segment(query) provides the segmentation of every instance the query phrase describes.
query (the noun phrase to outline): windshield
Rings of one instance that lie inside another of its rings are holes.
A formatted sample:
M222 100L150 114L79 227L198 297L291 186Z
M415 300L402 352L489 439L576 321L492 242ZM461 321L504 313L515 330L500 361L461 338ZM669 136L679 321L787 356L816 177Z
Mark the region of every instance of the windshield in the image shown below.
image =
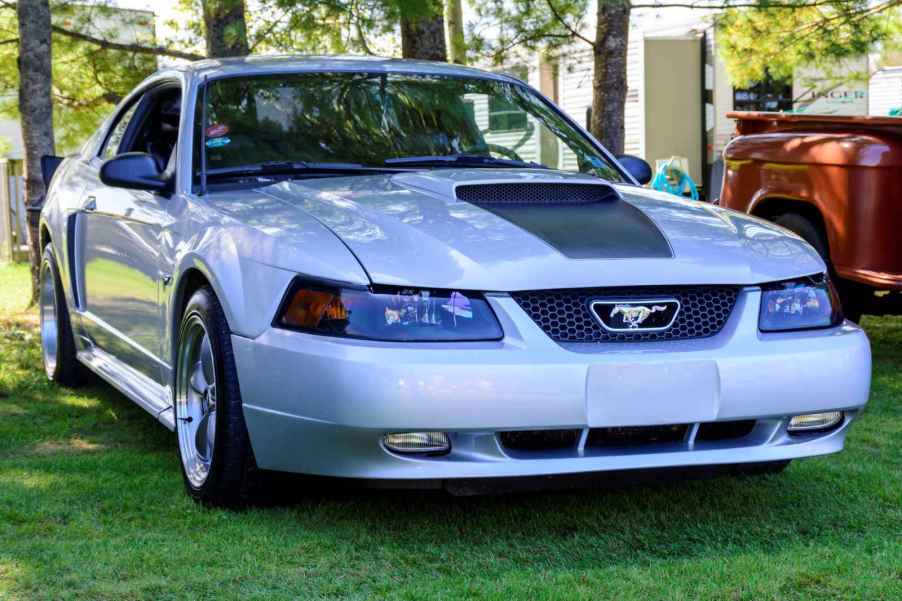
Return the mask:
M239 171L243 168L294 165L331 165L390 168L513 167L548 168L588 173L613 181L624 181L618 170L579 132L525 86L488 79L390 73L315 73L226 78L208 83L204 142L207 176ZM200 137L204 111L198 106L196 135ZM199 153L195 153L196 170L200 164Z

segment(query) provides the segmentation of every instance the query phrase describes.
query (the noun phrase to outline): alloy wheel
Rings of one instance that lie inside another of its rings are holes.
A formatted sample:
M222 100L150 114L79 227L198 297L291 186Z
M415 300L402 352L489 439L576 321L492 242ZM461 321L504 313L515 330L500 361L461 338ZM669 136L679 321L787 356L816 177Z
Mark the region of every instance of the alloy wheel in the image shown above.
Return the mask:
M58 352L58 326L55 278L51 267L45 259L41 269L40 278L39 305L40 309L40 329L43 361L45 370L48 376L52 378L56 369Z
M188 318L183 327L178 354L176 396L175 406L180 453L186 475L191 485L200 489L208 477L212 463L215 444L217 405L215 360L209 334L200 316L193 314Z

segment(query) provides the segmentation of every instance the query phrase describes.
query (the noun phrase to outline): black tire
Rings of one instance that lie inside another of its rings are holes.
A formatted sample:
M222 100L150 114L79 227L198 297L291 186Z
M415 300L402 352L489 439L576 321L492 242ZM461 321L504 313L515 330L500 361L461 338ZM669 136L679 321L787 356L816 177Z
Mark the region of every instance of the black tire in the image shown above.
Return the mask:
M739 464L735 465L732 470L734 474L751 476L758 475L778 474L783 472L790 464L791 460L781 460L783 461L763 462L757 463Z
M70 387L77 387L83 382L85 368L78 362L67 302L52 245L48 242L43 251L39 279L41 290L40 298L42 359L45 372L51 381ZM53 306L55 318L55 333L48 323L45 328L45 301ZM52 298L45 298L44 294L50 294L50 290L45 291L43 288L45 281L52 286ZM51 342L56 350L51 355L48 351L48 346Z
M207 331L214 358L216 391L216 426L212 457L206 480L199 486L193 485L186 472L181 443L177 445L184 482L188 494L197 501L209 506L237 508L262 501L267 497L266 474L257 468L243 414L242 402L228 324L221 306L210 287L202 287L193 294L186 305L179 330L179 345L183 344L182 336L186 325L193 316L199 317ZM177 435L180 428L186 428L185 420L179 418L176 412Z
M822 229L815 224L809 219L801 215L793 213L787 213L774 219L775 223L797 234L814 247L827 265L830 276L837 288L841 301L844 317L856 323L860 321L869 290L859 284L840 279L836 273L830 258L828 242Z
M813 247L827 264L832 272L832 264L830 260L829 247L826 237L819 227L809 219L801 215L793 213L789 213L778 216L774 220L775 223L795 233L801 237Z

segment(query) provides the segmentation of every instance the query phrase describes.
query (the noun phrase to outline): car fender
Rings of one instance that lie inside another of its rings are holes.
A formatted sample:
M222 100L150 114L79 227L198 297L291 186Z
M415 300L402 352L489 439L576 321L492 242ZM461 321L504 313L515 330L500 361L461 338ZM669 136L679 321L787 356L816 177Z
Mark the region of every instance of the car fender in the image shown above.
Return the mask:
M209 283L221 305L230 329L234 334L250 338L256 338L271 324L286 289L295 275L293 272L263 264L240 255L231 236L220 231L220 235L208 235L198 247L184 253L178 258L172 278L172 291L167 311L173 334L177 332L183 306L187 299L185 295L186 287L190 285L192 273L199 273ZM173 340L175 336L169 335L166 339Z

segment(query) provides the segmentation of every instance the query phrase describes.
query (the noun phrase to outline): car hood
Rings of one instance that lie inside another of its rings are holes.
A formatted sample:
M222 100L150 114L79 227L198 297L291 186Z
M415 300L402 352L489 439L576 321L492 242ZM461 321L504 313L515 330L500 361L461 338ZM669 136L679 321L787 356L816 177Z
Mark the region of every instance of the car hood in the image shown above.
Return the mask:
M209 196L214 207L292 247L284 256L321 252L320 248L304 247L305 236L314 221L334 233L359 262L371 282L378 284L493 291L627 285L756 284L823 272L825 266L813 249L798 237L765 221L704 203L689 201L630 185L610 185L590 176L545 170L443 169L424 172L286 181L250 191L222 192ZM486 196L486 203L458 199L460 187L500 184L536 184L527 216L521 218L505 212L505 198ZM604 186L606 197L595 205L602 213L588 215L585 205L572 214L572 203L538 202L559 183ZM550 234L540 224L551 221L563 226ZM349 256L335 257L336 262L346 262ZM336 253L335 245L326 245L329 253Z

